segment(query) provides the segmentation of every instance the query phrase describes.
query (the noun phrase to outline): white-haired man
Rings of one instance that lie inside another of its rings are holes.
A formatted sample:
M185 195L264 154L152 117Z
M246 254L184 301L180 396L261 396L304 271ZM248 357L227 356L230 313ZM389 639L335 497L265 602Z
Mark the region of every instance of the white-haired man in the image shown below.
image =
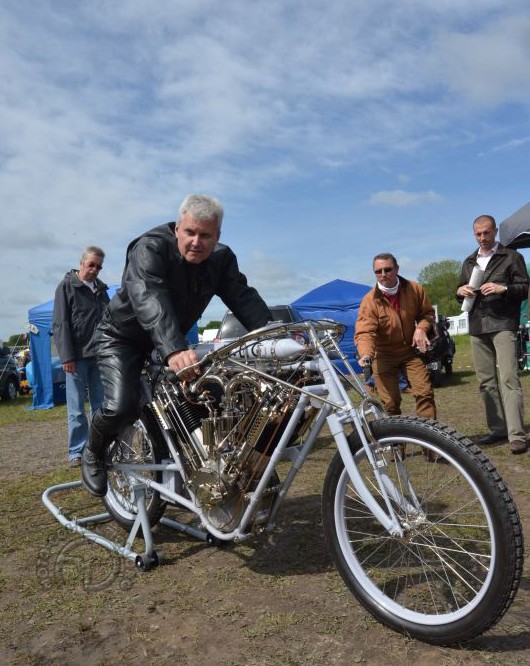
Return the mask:
M84 251L81 257L79 269L70 270L56 288L53 317L53 327L54 339L66 376L66 393L68 428L68 461L70 466L77 467L81 465L81 457L88 438L89 427L85 409L85 396L88 394L91 415L100 407L103 399L103 389L96 360L96 351L93 337L95 329L102 317L104 309L108 302L107 285L98 278L102 267L105 254L101 248L89 245Z
M191 194L186 197L179 209L179 221L157 226L129 244L121 287L110 303L105 317L98 330L98 362L104 387L104 403L93 418L88 442L83 457L83 481L86 488L95 496L104 496L107 490L105 463L105 449L123 428L136 419L140 404L140 374L146 356L155 348L166 365L184 380L192 380L198 370L189 368L198 361L195 351L189 348L184 336L202 314L213 296L217 294L248 330L264 326L271 318L267 306L256 290L248 285L246 278L239 270L236 256L228 246L219 243L223 213L222 205L215 199L206 195Z

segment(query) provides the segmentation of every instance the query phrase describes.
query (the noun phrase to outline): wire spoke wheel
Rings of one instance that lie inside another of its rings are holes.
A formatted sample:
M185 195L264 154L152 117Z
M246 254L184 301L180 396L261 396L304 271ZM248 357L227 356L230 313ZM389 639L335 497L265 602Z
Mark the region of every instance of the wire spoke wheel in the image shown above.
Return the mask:
M137 510L134 500L133 486L137 483L132 475L122 470L112 469L112 466L120 463L129 464L140 464L159 463L162 458L160 446L148 431L143 419L138 419L134 424L124 429L112 443L109 451L108 492L103 501L112 517L122 526L127 529L131 529L137 514ZM164 512L165 504L157 491L146 488L146 507L151 525L157 524ZM147 471L142 474L156 481L161 481L161 472Z
M375 518L353 485L338 454L332 461L326 478L323 500L324 528L337 566L346 583L361 602L375 617L392 628L432 643L449 644L465 641L492 626L506 611L517 589L522 571L523 552L522 533L516 508L501 478L486 457L468 440L435 422L405 417L390 417L372 424L378 445L376 454L391 503L403 531L403 536L392 536ZM386 506L372 469L356 435L349 438L360 474L373 497L386 512Z

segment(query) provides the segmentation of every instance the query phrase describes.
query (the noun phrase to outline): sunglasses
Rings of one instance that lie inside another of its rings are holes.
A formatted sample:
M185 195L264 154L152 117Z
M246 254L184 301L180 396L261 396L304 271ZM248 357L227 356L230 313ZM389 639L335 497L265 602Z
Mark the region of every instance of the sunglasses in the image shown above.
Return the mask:
M395 270L395 268L393 267L385 267L383 268L375 269L374 272L376 274L380 274L384 273L386 274L391 272Z
M89 262L91 263L88 263L88 267L94 269L101 270L103 266L103 264L98 264L93 262Z

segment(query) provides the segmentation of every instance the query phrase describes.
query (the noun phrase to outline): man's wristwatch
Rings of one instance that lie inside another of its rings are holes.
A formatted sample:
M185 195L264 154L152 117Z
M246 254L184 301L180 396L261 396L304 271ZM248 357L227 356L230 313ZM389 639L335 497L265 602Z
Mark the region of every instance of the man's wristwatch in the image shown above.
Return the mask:
M508 287L505 285L503 288L503 292L501 293L506 294L508 290Z

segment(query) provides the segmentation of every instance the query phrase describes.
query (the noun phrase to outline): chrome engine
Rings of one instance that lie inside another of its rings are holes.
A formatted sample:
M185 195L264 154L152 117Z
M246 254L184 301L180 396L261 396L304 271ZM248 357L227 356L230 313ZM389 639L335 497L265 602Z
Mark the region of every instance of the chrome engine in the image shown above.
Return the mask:
M299 393L279 382L264 379L249 370L235 370L227 364L211 368L193 384L189 385L163 377L156 386L151 407L161 425L170 435L184 467L186 486L191 495L207 514L210 521L218 530L229 531L237 524L261 478L271 455L285 428L299 399ZM275 471L269 480L267 489L254 516L253 529L266 522L271 507L278 490L279 479ZM299 434L297 430L292 438L294 444Z

